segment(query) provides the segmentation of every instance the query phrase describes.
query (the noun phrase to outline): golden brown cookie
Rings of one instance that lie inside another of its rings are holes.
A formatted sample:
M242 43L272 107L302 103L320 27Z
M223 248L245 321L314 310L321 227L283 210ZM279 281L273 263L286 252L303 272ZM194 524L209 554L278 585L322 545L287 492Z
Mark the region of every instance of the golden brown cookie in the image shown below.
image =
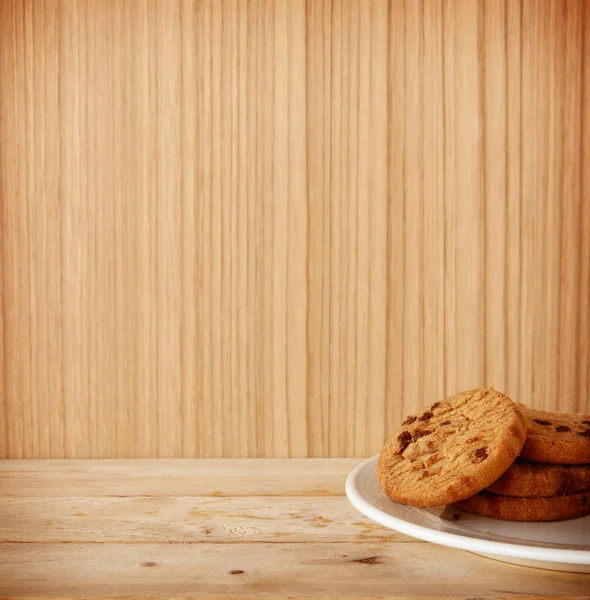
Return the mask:
M485 491L507 496L522 497L547 497L585 491L590 489L590 465L558 465L535 463L529 462L518 458L499 479L487 487Z
M408 417L394 436L385 445L378 460L377 473L381 487L390 498L398 502L415 506L435 506L449 504L468 497L485 488L498 478L513 462L520 452L526 436L526 426L519 408L507 396L493 389L474 389L453 396L434 404L417 414Z
M521 498L497 495L485 492L481 492L470 498L457 502L455 506L468 512L499 519L515 521L555 521L576 518L590 514L590 493L585 492L542 498Z
M565 414L536 410L520 404L527 423L527 438L520 457L536 462L556 464L585 464L590 463L590 416L579 414Z

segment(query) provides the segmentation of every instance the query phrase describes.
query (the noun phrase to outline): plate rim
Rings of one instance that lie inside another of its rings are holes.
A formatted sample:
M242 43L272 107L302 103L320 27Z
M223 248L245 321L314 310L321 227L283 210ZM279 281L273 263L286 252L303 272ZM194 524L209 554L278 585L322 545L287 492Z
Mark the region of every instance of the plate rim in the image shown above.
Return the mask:
M375 455L355 467L348 475L345 486L345 492L348 499L357 510L370 519L388 528L417 539L445 546L466 550L471 552L493 554L500 556L566 564L590 565L590 551L585 550L524 546L517 543L511 543L488 540L475 537L469 537L456 533L435 530L425 526L410 523L404 519L392 515L375 506L364 497L356 483L361 473L376 463L378 455Z

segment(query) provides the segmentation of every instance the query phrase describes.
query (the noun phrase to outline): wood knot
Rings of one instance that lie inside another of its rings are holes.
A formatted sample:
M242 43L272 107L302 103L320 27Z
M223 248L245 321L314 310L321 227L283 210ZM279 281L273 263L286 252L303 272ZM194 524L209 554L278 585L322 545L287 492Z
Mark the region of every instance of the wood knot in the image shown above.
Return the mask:
M351 562L365 564L373 565L376 564L382 564L382 562L379 556L371 556L365 558L352 560Z
M237 569L235 570L231 570L230 573L232 575L239 575L244 574L244 571L242 570Z
M148 562L144 562L140 565L143 567L153 567L157 566L157 563L152 561L146 561Z

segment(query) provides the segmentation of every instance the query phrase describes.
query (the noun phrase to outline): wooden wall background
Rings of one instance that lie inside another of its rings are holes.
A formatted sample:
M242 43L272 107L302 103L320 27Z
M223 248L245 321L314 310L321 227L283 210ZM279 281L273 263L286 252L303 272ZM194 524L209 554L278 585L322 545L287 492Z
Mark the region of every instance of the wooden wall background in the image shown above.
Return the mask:
M0 94L1 304L0 457L360 456L374 453L405 414L448 393L489 383L534 406L580 412L589 410L590 152L590 3L582 1L298 0L1 0L0 5Z

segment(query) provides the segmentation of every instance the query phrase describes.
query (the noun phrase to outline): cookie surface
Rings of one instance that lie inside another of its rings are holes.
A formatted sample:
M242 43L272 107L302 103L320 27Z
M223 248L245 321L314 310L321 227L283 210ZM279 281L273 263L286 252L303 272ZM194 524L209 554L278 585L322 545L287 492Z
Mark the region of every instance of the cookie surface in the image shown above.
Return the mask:
M590 465L561 465L533 463L518 458L499 479L487 487L485 491L506 496L523 497L547 497L585 491L590 489Z
M527 438L521 453L522 458L538 462L557 464L583 464L590 463L590 415L556 413L532 409L521 404L521 409L527 422Z
M583 492L566 495L543 498L521 498L497 495L481 492L470 498L457 502L455 506L468 512L499 519L515 521L555 521L576 518L590 514L590 493Z
M494 482L513 462L520 452L526 436L526 425L519 408L507 396L493 389L474 389L450 397L434 404L415 415L408 417L397 432L385 445L378 460L377 473L381 488L392 500L414 506L436 506L449 504L471 496Z

